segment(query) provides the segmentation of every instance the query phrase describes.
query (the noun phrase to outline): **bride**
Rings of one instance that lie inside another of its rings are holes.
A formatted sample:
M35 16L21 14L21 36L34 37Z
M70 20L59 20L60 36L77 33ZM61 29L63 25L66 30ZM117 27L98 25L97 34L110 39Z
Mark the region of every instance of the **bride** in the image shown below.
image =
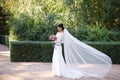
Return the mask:
M72 78L90 77L95 77L101 79L103 79L110 69L111 67L112 62L110 58L111 57L109 57L103 53L92 47L80 41L74 37L69 33L67 29L64 29L64 28L63 24L59 24L58 27L58 31L56 35L54 36L55 35L50 36L50 41L51 39L54 44L54 48L52 62L52 71L53 75L61 77ZM64 44L64 56L63 58L62 51L62 44Z

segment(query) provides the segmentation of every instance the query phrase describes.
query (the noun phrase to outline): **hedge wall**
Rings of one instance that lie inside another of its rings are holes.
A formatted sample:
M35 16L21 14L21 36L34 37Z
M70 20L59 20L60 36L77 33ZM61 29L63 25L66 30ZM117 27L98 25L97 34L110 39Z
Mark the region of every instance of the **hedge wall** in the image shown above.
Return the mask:
M32 41L11 41L10 43L11 57L11 61L14 62L51 62L53 53L53 46L50 42L46 42ZM88 44L99 50L103 52L112 58L113 63L116 64L120 64L120 42L85 42Z
M43 62L47 62L51 61L52 53L52 48L53 48L51 44L49 42L45 42L44 44L44 42L34 41L12 41L11 43L10 41L10 45L11 57L11 61L14 62L32 62L30 61L35 62L41 62L39 61Z
M9 48L9 36L5 35L0 35L0 44L3 44L8 46Z

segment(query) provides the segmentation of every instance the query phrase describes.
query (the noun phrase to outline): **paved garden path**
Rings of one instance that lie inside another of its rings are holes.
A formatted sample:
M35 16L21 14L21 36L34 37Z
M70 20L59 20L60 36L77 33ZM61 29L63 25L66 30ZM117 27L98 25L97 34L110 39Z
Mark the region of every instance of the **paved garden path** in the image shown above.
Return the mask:
M71 79L56 77L51 74L51 63L34 62L10 62L10 54L9 49L5 46L4 45L0 45L0 80L98 80L94 78L85 78L75 79ZM105 78L104 80L120 80L120 65L113 65L112 68Z

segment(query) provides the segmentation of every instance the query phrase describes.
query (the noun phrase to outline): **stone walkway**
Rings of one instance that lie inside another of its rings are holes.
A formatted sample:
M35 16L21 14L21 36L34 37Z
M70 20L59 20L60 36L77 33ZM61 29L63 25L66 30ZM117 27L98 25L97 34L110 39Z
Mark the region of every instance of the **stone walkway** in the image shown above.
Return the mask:
M85 78L75 79L71 79L56 77L51 74L51 63L34 62L10 62L10 56L9 52L10 53L8 48L6 46L2 45L0 45L0 80L97 80L99 79L91 78ZM112 68L105 78L104 80L120 80L120 65L113 65Z

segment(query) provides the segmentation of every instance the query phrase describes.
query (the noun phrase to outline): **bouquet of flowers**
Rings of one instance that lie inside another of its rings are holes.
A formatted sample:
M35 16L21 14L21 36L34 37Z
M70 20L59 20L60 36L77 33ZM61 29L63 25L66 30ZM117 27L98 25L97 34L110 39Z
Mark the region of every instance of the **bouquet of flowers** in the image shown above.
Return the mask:
M58 38L54 35L50 35L49 38L49 40L54 41Z

